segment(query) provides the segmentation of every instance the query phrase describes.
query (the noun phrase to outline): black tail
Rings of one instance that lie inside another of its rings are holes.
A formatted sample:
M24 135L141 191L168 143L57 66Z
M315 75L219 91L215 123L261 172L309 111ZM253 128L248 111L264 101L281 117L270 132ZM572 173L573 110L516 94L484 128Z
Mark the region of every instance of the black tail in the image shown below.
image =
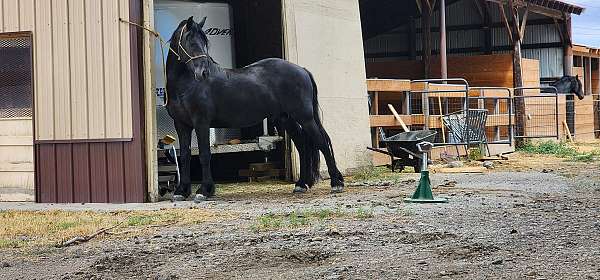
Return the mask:
M309 167L309 178L306 178L310 181L318 181L320 178L320 157L319 150L309 137L305 135L307 150L309 149L307 162ZM306 69L305 70L310 77L313 89L313 117L316 123L319 128L321 135L326 142L328 148L333 156L333 150L331 141L322 124L319 112L318 93L317 86L314 78L311 72Z

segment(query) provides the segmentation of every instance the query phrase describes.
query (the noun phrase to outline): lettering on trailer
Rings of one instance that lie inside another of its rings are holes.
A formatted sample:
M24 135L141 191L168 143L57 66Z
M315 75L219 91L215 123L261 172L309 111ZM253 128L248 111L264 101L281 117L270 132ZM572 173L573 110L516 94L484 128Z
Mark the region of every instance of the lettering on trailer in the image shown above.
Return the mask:
M228 28L221 29L221 28L212 27L205 30L205 34L209 36L231 36L232 31Z

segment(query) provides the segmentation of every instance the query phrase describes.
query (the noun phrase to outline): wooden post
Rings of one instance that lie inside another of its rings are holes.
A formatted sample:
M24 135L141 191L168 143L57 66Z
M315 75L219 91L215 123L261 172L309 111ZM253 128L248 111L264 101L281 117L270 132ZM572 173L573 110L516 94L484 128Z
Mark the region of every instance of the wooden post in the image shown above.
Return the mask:
M430 69L431 61L431 18L432 10L431 3L427 0L421 0L421 7L422 15L421 19L422 39L422 60L424 64L424 78L429 78L431 73Z
M563 50L564 54L563 65L563 75L573 76L573 51L571 37L571 18L569 14L565 14L565 18L563 23L561 32L563 41Z
M484 36L484 52L487 56L488 55L492 54L492 20L489 12L488 5L487 1L482 1L481 5L482 7L482 11L484 19L484 30L483 28Z
M523 87L522 67L521 62L522 58L521 49L521 31L518 12L513 0L508 0L508 12L510 21L509 24L512 36L513 50L513 75L515 88ZM524 137L526 124L524 100L523 98L516 98L514 103L515 107L516 124L516 134ZM515 90L514 96L518 97L523 96L523 90ZM521 138L517 138L516 145L521 147L524 143Z
M584 73L585 85L584 90L585 88L585 94L591 94L592 92L592 68L591 57L584 57Z
M442 79L448 79L447 66L447 61L446 38L446 30L445 7L445 0L439 0L440 9L439 7L440 13L440 54L441 76Z

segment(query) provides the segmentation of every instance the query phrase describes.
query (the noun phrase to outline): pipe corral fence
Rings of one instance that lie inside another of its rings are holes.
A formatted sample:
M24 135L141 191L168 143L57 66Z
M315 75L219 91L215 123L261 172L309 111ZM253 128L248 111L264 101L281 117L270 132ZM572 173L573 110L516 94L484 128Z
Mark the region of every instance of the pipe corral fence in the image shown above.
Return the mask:
M440 157L442 152L465 155L467 147L473 144L486 144L489 154L497 154L514 151L515 139L538 139L555 140L593 138L600 136L600 101L597 95L587 97L582 101L570 94L559 93L555 87L522 87L518 88L496 87L471 87L466 79L459 78L448 79L405 80L387 79L367 79L373 146L380 148L378 128L384 128L388 135L402 131L401 122L412 130L428 129L438 131L434 143L436 147L432 152L433 157ZM447 121L453 117L459 116L466 125L462 131L454 131ZM474 130L482 130L482 141L473 140L471 134L478 132ZM483 113L484 121L479 123L474 119L482 116L474 112ZM386 159L374 155L374 163ZM459 137L461 133L470 137ZM449 150L447 146L457 146ZM520 90L519 96L514 94ZM480 125L478 129L472 125Z

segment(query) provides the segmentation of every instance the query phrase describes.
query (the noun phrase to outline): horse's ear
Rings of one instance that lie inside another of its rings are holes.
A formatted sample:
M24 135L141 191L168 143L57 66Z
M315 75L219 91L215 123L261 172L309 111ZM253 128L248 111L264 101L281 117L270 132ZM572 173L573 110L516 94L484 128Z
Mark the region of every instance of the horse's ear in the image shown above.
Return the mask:
M186 28L189 30L193 30L195 25L195 23L193 19L193 16L192 16L188 18L186 24Z
M201 30L205 24L207 18L206 15L198 24L198 26Z

